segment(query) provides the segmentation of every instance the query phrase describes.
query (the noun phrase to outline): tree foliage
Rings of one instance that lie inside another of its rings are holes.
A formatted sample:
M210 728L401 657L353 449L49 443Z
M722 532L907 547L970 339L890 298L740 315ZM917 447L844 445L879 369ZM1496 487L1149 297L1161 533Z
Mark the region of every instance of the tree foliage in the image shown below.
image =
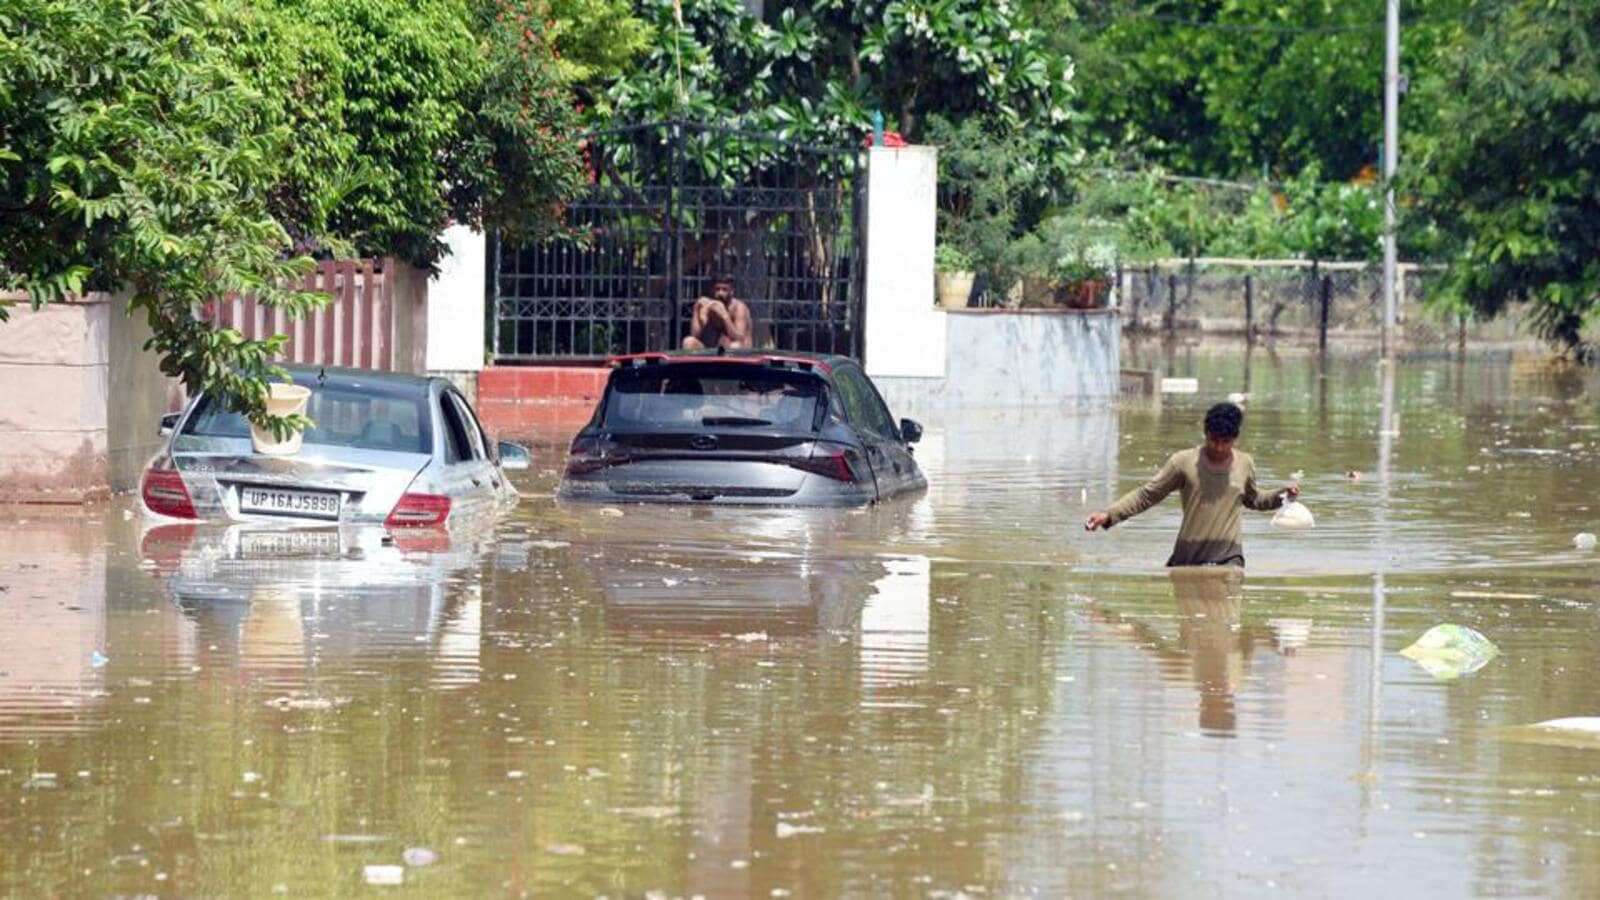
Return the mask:
M525 236L547 233L559 226L559 202L577 188L581 173L572 139L577 120L571 97L561 80L545 32L549 10L537 0L260 0L249 31L215 35L264 96L273 121L288 126L292 143L285 176L273 194L273 214L291 230L303 250L322 250L309 236L329 232L348 240L359 255L392 255L418 266L433 266L444 249L438 237L450 222L497 227Z
M1090 0L1082 3L1037 2L1045 14L1061 24L1048 30L1059 46L1079 59L1081 100L1097 146L1116 150L1126 163L1152 162L1188 174L1229 178L1247 176L1287 177L1315 163L1327 177L1345 181L1376 161L1382 137L1383 0L1291 2L1280 0L1230 0L1201 4L1163 0ZM1407 0L1403 64L1413 80L1430 71L1441 44L1453 30L1466 0Z
M639 0L638 9L658 37L637 70L615 82L609 93L617 118L632 121L684 118L734 125L827 145L858 141L871 130L875 111L911 140L924 138L929 115L982 119L1023 131L1039 166L1064 171L1071 165L1076 144L1072 132L1072 64L1066 57L1046 52L1044 34L1011 4L968 0L862 0L801 0L767 3L763 19L749 15L742 0Z
M242 292L298 315L320 298L284 288L310 261L287 257L288 235L267 210L288 134L260 116L261 99L207 36L235 23L226 8L191 2L138 4L124 0L4 0L0 13L0 162L6 181L0 208L0 283L27 291L36 306L88 289L128 289L132 308L149 318L163 373L180 377L191 391L206 386L260 417L264 412L264 377L283 338L249 342L232 330L214 328L193 314L203 303Z
M559 223L559 204L580 182L573 107L542 35L549 12L533 0L330 0L235 2L200 0L0 0L0 288L25 290L36 306L87 290L125 290L152 327L162 370L265 423L265 381L284 338L251 341L198 315L210 301L244 293L297 317L325 298L289 288L311 264L307 251L351 250L428 265L439 257L438 232L451 220L527 234L548 232Z
M1446 283L1447 297L1483 316L1493 316L1515 302L1530 302L1535 322L1546 336L1582 353L1584 327L1600 304L1600 69L1600 10L1589 4L1554 4L1538 0L1498 0L1484 5L1463 23L1458 39L1421 92L1426 105L1436 110L1437 123L1421 137L1409 166L1408 193L1416 198L1417 213L1436 224L1447 240L1452 262Z
M603 88L633 70L634 64L655 39L652 27L635 13L632 0L548 0L549 17L547 39L556 50L557 75L578 92L582 101L601 113L607 112Z

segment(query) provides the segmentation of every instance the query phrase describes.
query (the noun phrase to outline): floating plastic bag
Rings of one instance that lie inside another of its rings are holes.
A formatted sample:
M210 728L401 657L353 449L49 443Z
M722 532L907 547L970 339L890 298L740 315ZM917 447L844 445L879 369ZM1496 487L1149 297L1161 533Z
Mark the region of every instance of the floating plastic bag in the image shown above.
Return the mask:
M1576 549L1583 551L1590 551L1595 549L1597 545L1597 538L1595 534L1586 532L1582 532L1574 536L1573 542Z
M1271 525L1276 528L1293 529L1306 529L1314 526L1314 517L1309 509L1302 503L1297 500L1290 500L1279 509L1271 521Z
M1498 655L1498 648L1480 633L1469 627L1453 624L1441 624L1429 629L1413 644L1400 651L1401 655L1413 660L1437 680L1450 680L1477 671Z

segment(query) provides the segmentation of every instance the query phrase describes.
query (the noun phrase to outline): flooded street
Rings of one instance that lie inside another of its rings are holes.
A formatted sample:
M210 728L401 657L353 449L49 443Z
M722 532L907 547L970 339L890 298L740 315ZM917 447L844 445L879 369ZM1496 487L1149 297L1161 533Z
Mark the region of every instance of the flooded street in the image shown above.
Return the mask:
M927 494L864 511L563 506L553 502L562 435L546 435L513 514L481 532L380 543L377 535L141 527L131 497L83 512L23 507L0 527L0 895L322 895L399 888L428 895L821 896L1354 894L1587 896L1600 881L1600 741L1532 739L1514 726L1600 712L1600 554L1573 548L1574 533L1600 531L1600 376L1497 357L1404 362L1387 385L1376 359L1143 347L1123 361L1200 379L1199 395L1130 399L1118 410L1063 413L1009 410L923 418ZM1247 575L1164 570L1180 515L1176 498L1105 534L1085 534L1083 516L1145 480L1171 451L1196 444L1205 407L1233 392L1249 394L1243 439L1265 489L1298 479L1318 523L1313 531L1272 531L1267 514L1246 513ZM1440 622L1472 626L1498 645L1501 654L1475 673L1441 681L1398 652Z

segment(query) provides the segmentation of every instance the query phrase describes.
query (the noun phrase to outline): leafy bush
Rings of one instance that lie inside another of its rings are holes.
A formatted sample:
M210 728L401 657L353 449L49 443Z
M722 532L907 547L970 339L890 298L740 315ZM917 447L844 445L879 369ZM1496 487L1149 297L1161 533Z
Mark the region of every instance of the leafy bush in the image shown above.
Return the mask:
M0 16L0 287L26 289L36 306L85 290L125 290L152 327L163 373L180 377L191 392L204 389L258 422L265 422L265 381L283 338L251 342L194 314L215 298L247 293L296 317L327 298L287 288L312 265L303 253L351 250L429 265L439 257L438 232L451 220L537 234L557 227L560 201L580 183L573 105L550 65L551 51L541 38L543 5L507 0L259 0L258 5L210 0L4 0Z
M974 267L974 260L972 256L958 247L947 243L938 243L935 249L935 272L971 272Z

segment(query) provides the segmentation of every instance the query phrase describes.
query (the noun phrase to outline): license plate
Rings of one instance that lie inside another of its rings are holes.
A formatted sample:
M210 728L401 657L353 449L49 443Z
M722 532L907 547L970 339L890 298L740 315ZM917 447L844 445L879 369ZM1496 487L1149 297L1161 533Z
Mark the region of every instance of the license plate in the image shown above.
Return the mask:
M336 530L324 530L247 532L240 534L239 554L242 559L256 559L289 558L315 556L337 556L341 553L340 536Z
M313 491L249 486L241 486L239 490L240 512L262 514L336 520L340 513L340 495L336 492Z

